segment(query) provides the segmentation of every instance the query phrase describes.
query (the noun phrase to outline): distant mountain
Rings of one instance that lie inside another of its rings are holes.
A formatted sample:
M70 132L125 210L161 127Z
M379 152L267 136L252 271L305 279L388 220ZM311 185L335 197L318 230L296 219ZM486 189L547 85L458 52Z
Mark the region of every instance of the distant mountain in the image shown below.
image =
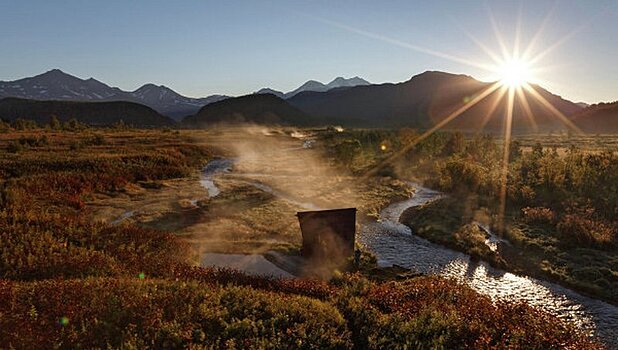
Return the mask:
M306 82L296 89L286 93L268 88L264 88L254 93L257 94L267 94L269 93L281 98L288 99L302 92L308 91L319 92L323 92L337 88L347 88L357 86L361 86L370 85L371 83L357 76L349 79L341 77L336 78L327 84L324 84L318 81L310 80Z
M335 78L335 79L326 85L329 89L339 88L344 87L350 87L359 86L372 85L369 82L357 76L355 76L355 77L347 79L340 77Z
M583 102L579 102L575 103L575 104L583 108L586 108L590 106L590 104Z
M196 112L205 105L228 97L227 96L215 95L203 98L191 98L183 96L164 86L157 86L153 84L147 84L132 92L109 86L92 78L84 80L55 69L33 77L5 82L0 80L0 98L7 97L15 97L28 99L47 100L92 101L125 101L141 103L146 105L165 115L178 119Z
M438 123L451 113L489 87L492 83L484 83L467 76L434 71L429 71L418 75L403 83L357 86L344 89L332 89L325 92L301 92L287 100L290 104L307 113L322 120L349 126L372 127L408 127L428 128ZM490 119L486 118L492 108L493 100L499 95L498 90L448 124L446 128L470 131L477 131L482 127L489 131L502 131L506 107L506 97L496 107ZM521 103L515 103L513 128L514 132L532 132L536 130L547 131L565 129L562 124L551 112L528 93L525 94L535 121L530 121ZM540 87L535 86L538 92L562 113L570 116L581 109L578 105L550 93Z
M601 134L614 133L618 133L618 101L610 103L601 103L592 105L576 114L572 118L574 123L585 132L590 133L597 133Z
M187 117L182 120L182 124L187 127L202 127L219 124L255 123L260 124L295 125L306 125L311 123L311 117L291 106L284 100L272 94L253 94L249 95L227 99L204 106L196 115Z
M171 89L163 85L159 86L152 84L146 84L131 93L132 97L137 101L150 107L156 110L160 113L171 117L178 120L186 116L194 114L202 107L208 104L228 98L228 96L220 95L213 95L203 98L191 98L180 95Z
M131 112L137 125L157 125L166 123L157 118L162 114L178 119L187 116L182 124L199 126L222 122L235 122L243 120L250 122L306 125L311 124L340 124L353 127L405 127L430 128L492 85L478 81L469 76L430 71L415 76L405 82L374 85L358 77L349 78L337 77L327 84L312 80L287 93L265 88L252 95L235 98L219 95L215 95L204 98L191 98L183 96L165 86L147 84L134 91L125 91L105 84L92 78L84 80L55 69L37 76L8 82L0 82L0 97L15 97L35 100L88 101L120 101L144 104L158 112L157 116L133 106ZM499 103L495 102L500 91L496 91L446 125L446 129L454 129L474 132L480 129L491 132L501 132L504 128L506 97ZM516 98L513 115L513 131L523 133L539 131L543 132L564 130L565 126L550 110L527 91L525 95L528 105L522 104L520 96ZM575 118L589 130L598 129L582 111L582 106L561 98L535 84L536 91L563 115ZM49 104L50 108L56 108L70 116L77 109L94 118L89 123L106 123L109 118L118 118L130 105L108 105L104 116L91 111L92 106L85 107L76 105ZM28 102L36 118L46 118L51 114L37 109L42 105ZM606 116L606 110L597 106L594 111L610 124L614 120ZM8 117L13 117L14 109L5 109ZM140 119L142 115L150 115L151 119Z
M61 121L66 121L73 118L83 123L96 126L107 126L112 125L122 120L125 124L137 127L153 127L170 126L176 123L173 120L144 105L132 102L121 101L99 102L53 101L44 101L15 98L0 99L0 118L5 120L12 121L19 118L24 119L34 120L41 124L46 124L55 116Z
M280 98L285 98L285 94L283 92L276 90L268 88L263 88L254 93L257 94L272 94Z
M313 80L309 80L296 89L285 94L285 99L290 98L298 94L299 93L308 91L315 92L324 92L329 90L330 88L326 85L318 81Z
M90 101L114 99L119 100L127 99L131 98L130 94L117 88L113 88L92 78L85 80L80 79L56 69L44 73L33 77L5 82L0 80L0 97L14 97L43 100L75 100Z

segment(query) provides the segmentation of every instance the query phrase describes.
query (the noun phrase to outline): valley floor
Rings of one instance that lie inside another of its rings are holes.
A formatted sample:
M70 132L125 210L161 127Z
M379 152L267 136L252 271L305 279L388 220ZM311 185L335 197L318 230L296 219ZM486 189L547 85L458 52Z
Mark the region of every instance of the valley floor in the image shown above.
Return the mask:
M399 282L373 282L360 273L335 275L329 282L310 279L272 279L250 276L234 271L198 267L196 263L203 252L261 252L273 249L292 252L298 249L300 235L294 214L305 207L357 206L362 220L375 215L386 203L410 195L406 184L381 175L360 183L353 175L340 176L340 163L323 159L319 151L303 148L304 143L278 131L259 129L235 131L237 137L218 131L194 131L94 129L74 132L47 130L12 131L0 135L0 347L5 348L343 348L568 348L591 349L602 346L556 318L525 305L506 302L496 303L463 285L437 277L418 277ZM201 183L203 166L219 156L236 162L231 172L211 179L221 192L214 197ZM299 153L277 153L288 145Z

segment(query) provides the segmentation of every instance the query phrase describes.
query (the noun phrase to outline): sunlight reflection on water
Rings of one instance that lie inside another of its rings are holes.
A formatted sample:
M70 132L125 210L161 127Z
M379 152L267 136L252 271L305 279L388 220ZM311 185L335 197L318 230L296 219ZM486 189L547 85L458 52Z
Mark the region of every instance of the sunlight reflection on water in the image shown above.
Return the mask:
M411 199L391 205L382 211L380 221L363 225L358 240L376 254L380 265L387 266L395 264L428 274L437 274L464 283L495 300L502 299L527 302L531 305L548 312L564 320L572 321L579 327L593 333L610 346L618 347L618 307L587 297L556 284L529 277L521 276L495 268L484 262L473 262L468 255L432 243L413 234L410 228L398 222L400 216L406 208L423 204L439 197L439 193L416 185L418 191Z

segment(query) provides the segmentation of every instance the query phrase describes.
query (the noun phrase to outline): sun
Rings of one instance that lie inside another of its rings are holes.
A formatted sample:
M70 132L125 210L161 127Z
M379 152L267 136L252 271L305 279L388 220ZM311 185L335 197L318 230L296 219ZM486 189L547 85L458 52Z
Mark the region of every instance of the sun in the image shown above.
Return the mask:
M460 105L434 125L396 151L391 150L389 156L364 174L360 180L365 180L386 166L391 164L398 158L403 156L414 147L480 102L489 98L495 99L485 113L479 132L494 114L498 114L504 119L503 154L500 175L500 197L497 227L503 231L507 200L507 185L509 170L510 147L514 120L518 123L520 118L514 118L515 105L519 106L535 131L537 124L530 102L534 102L578 135L584 134L576 125L537 90L539 84L544 82L537 74L548 69L548 67L540 67L538 63L578 30L572 31L556 42L541 48L540 52L535 52L539 47L538 42L551 13L547 15L542 24L526 45L521 46L521 12L518 18L514 37L511 45L503 39L492 13L489 10L489 17L498 46L495 50L468 33L468 37L491 59L485 62L438 51L402 41L394 38L328 20L320 20L325 23L351 32L402 47L479 69L486 73L487 86L472 97L463 99ZM498 108L504 102L504 112L499 112ZM380 150L387 151L387 145L381 145Z
M501 84L510 88L518 88L524 85L531 80L531 76L529 63L526 62L520 59L510 59L505 62L498 68L498 72L500 79Z

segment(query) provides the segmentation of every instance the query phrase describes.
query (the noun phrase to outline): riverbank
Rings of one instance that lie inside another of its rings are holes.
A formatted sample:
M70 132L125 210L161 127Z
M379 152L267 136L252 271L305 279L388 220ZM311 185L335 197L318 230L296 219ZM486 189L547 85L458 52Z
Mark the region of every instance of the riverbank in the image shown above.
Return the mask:
M391 205L382 211L379 222L363 225L358 239L374 253L380 266L389 266L394 264L427 274L436 275L466 284L478 292L491 297L494 302L510 301L515 302L523 302L567 321L572 322L592 336L595 335L611 346L618 346L618 333L615 326L618 322L618 308L600 300L588 297L569 289L542 279L538 280L530 277L520 276L492 266L482 260L474 258L457 250L450 249L443 245L431 242L413 233L411 228L399 222L402 213L410 208L421 207L445 197L438 192L417 186L417 191L411 199ZM483 242L491 248L499 237ZM479 240L484 239L486 235L480 235ZM483 224L477 223L477 227Z
M192 140L194 145L211 150L210 156L186 177L151 182L146 186L129 184L117 193L94 193L86 204L86 213L92 220L105 222L115 225L133 225L172 232L196 248L197 256L207 253L238 254L265 254L272 250L285 254L299 254L302 234L295 214L299 211L327 208L354 207L358 209L357 218L360 223L375 220L382 209L391 203L409 198L414 189L405 182L387 177L376 176L360 182L355 176L342 170L315 141L311 143L314 148L306 148L307 134L291 136L287 132L250 128L207 132L182 132L183 138ZM308 164L312 171L306 172Z
M196 142L218 149L222 158L216 159L205 167L201 176L208 179L208 187L216 189L216 196L208 199L208 205L198 210L200 216L192 224L177 231L186 241L198 246L200 251L233 254L264 254L271 249L285 254L298 254L302 238L296 214L299 211L348 207L356 207L359 222L375 219L381 209L391 202L408 198L413 190L406 182L386 177L374 177L361 182L352 174L347 173L338 167L335 159L329 157L309 133L296 133L286 130L249 127L240 129L219 130L208 138L196 139ZM227 169L215 169L217 164L221 165ZM311 147L306 147L308 140Z
M594 298L598 298L614 305L618 305L618 276L614 276L611 270L618 270L618 253L607 250L600 250L566 247L546 233L547 228L536 228L511 218L508 224L508 230L503 237L509 243L499 244L497 251L492 251L485 242L485 234L475 223L474 211L469 210L466 206L466 201L453 197L445 197L418 207L408 209L402 215L401 222L411 227L414 233L431 241L468 254L475 258L486 261L494 266L516 273L548 280L562 285Z

